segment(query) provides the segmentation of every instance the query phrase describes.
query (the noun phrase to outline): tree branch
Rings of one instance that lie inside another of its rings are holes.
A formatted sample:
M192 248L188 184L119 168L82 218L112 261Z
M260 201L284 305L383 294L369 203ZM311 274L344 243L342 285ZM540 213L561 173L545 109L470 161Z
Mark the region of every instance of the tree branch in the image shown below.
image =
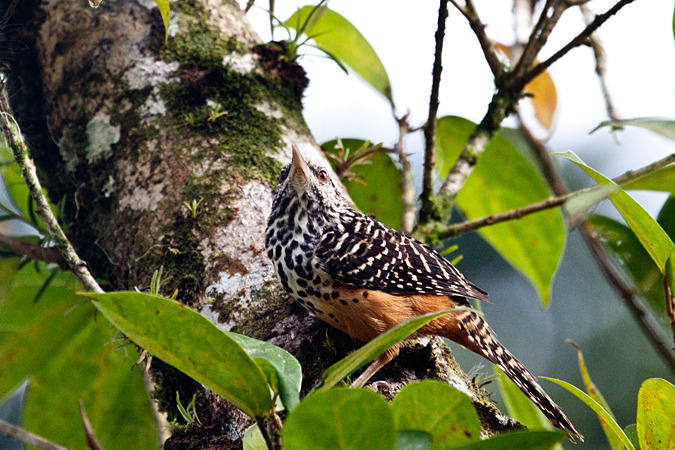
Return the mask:
M435 146L437 115L439 103L439 93L442 69L442 54L445 31L446 21L448 14L448 9L447 0L440 0L438 16L437 30L435 34L435 55L432 72L432 82L428 114L427 120L423 127L425 143L423 182L421 197L420 222L425 223L431 220L438 219L438 213L437 208L432 198L434 194L434 184L436 163L435 158Z
M541 49L545 45L550 34L560 18L563 12L567 9L568 5L564 0L547 0L536 25L532 32L519 60L513 72L513 79L523 86L532 79L522 82L523 75L533 64ZM552 7L552 11L549 17L548 12Z
M571 41L548 59L541 63L536 65L524 73L522 77L525 83L530 81L543 72L551 65L558 60L572 49L586 43L591 34L622 8L635 0L622 0L617 3L604 14L597 15L590 25L589 25Z
M610 93L608 83L606 77L606 61L604 49L600 40L597 31L590 34L589 41L593 51L596 63L596 67L595 70L600 82L604 98L608 116L613 121L618 121L620 118ZM587 5L581 4L579 7L585 19L587 26L591 25L596 16Z
M11 111L4 83L0 97L0 129L3 133L26 182L31 196L36 206L36 211L46 227L57 248L70 268L87 291L103 293L102 289L88 271L85 262L81 260L62 230L53 214L40 184L33 161L28 156L28 151L17 123L11 115Z
M56 247L44 247L38 244L34 244L26 242L20 239L0 234L0 247L17 255L25 256L31 259L45 262L58 264L62 270L70 268Z
M42 437L32 433L16 425L12 424L0 419L0 433L1 433L9 438L31 446L41 450L69 450L69 449L53 443Z
M395 112L392 107L392 111L399 127L399 138L394 148L398 155L401 166L401 181L403 210L402 223L402 231L406 234L410 234L414 228L416 219L415 191L413 181L412 167L405 148L405 138L411 131L408 121L409 113L401 117L396 117Z
M552 177L550 173L556 173L554 168L548 162L541 165L550 165L549 169L544 169L545 174L556 191L557 196L520 208L444 227L437 228L437 239L445 239L490 225L521 218L534 213L559 206L574 197L596 190L599 186L594 186L569 193L561 180L553 181L553 177L558 178L557 174ZM672 164L675 160L675 153L640 169L627 172L612 180L618 185L634 181L662 167ZM530 133L527 138L534 136ZM550 157L546 151L549 161Z
M449 0L455 7L467 20L471 28L478 40L486 60L492 73L496 77L503 73L504 69L492 46L492 42L487 36L485 32L485 26L480 19L472 0L466 0L466 8L461 6L454 0Z

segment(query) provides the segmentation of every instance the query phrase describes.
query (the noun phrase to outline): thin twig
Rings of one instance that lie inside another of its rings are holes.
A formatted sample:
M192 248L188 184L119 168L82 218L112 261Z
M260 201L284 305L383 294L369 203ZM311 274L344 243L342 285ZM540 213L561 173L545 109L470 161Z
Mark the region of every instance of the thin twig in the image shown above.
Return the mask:
M86 267L86 263L80 259L58 223L52 212L39 181L34 163L28 156L28 151L17 123L12 116L4 84L0 96L0 127L19 167L29 189L30 194L36 206L36 212L45 225L56 247L80 282L87 291L103 293L102 289L91 275Z
M485 32L485 26L478 15L472 0L468 0L466 3L466 8L461 6L454 0L449 0L455 7L467 20L471 28L478 40L486 60L489 66L491 71L495 77L502 73L503 73L503 67L493 47L492 41L487 36Z
M635 318L643 331L647 335L653 346L662 357L665 362L670 366L671 370L675 372L675 354L670 347L670 344L664 340L660 334L652 325L649 319L649 313L639 300L637 295L627 284L614 266L609 260L604 250L598 240L594 237L592 232L585 221L579 228L592 254L608 281L619 293L624 302Z
M88 447L92 450L104 450L102 446L98 440L96 436L92 425L86 413L83 399L79 399L80 412L86 439Z
M42 437L32 433L16 425L12 424L0 419L0 433L1 433L11 439L36 448L42 450L69 450L69 449L53 443Z
M415 189L413 183L413 178L412 167L407 154L405 146L405 139L410 132L410 126L408 122L409 112L401 117L396 117L394 109L392 111L399 127L399 137L394 149L398 155L401 166L401 182L403 210L402 222L401 224L403 233L410 234L415 226L416 214L417 211L415 203Z
M589 41L593 51L596 63L595 70L600 82L608 116L613 121L618 121L620 118L610 93L606 75L606 55L597 30L589 35ZM581 4L579 7L585 19L587 26L592 24L596 16L587 5Z
M569 3L563 0L553 1L548 0L541 14L540 18L528 41L522 54L513 72L513 81L517 81L516 86L523 86L533 79L534 77L524 80L524 75L535 61L537 56L547 41L550 34L557 24L564 11L570 6ZM548 9L552 9L549 16Z
M487 226L521 218L534 213L560 206L571 198L576 197L594 190L598 189L598 185L587 188L570 193L563 193L558 195L530 205L501 213L463 222L454 225L438 228L437 231L439 239L444 239L455 236ZM662 167L672 164L675 160L675 153L640 169L633 171L629 171L618 177L612 180L618 185L634 181ZM564 190L560 186L564 187L561 181L557 181L555 189L560 192ZM550 178L550 172L555 171L552 167L544 170L546 176ZM568 192L565 187L564 192Z
M60 268L64 270L69 267L56 247L44 247L38 244L34 244L26 242L20 239L0 234L0 247L17 255L25 256L31 259L45 262L58 264Z
M670 367L675 371L675 356L660 334L653 326L649 319L649 314L634 292L619 273L610 260L599 242L586 222L581 222L579 229L596 262L610 285L614 287L641 328L656 350ZM559 173L555 168L549 153L545 147L529 130L520 120L520 127L531 146L534 147L545 176L556 195L561 196L569 195L567 187ZM615 183L620 185L640 178L660 168L675 162L675 153L635 171L629 171L620 176L613 179Z
M523 81L527 83L546 70L551 65L558 60L572 49L585 44L592 33L608 20L612 16L618 12L622 8L635 0L622 0L617 3L605 13L596 16L592 23L567 44L557 52L546 60L541 63L536 65L522 75Z
M423 129L425 140L424 167L421 199L420 221L424 223L432 219L437 219L433 200L436 163L435 158L435 141L436 135L437 115L439 103L439 93L442 69L442 55L446 21L448 14L448 9L447 0L440 0L438 16L437 30L435 34L435 56L432 71L432 82L429 105L428 117Z

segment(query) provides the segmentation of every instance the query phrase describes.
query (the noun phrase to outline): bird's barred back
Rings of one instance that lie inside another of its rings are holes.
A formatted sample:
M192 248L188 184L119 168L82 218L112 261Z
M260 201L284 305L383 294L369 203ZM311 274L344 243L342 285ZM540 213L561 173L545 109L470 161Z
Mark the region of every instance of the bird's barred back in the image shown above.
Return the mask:
M322 236L315 251L315 257L325 271L332 277L346 284L403 295L414 294L430 294L467 297L489 301L486 292L466 280L460 272L435 250L388 227L367 216L355 212L355 215L344 216L341 224L327 229Z

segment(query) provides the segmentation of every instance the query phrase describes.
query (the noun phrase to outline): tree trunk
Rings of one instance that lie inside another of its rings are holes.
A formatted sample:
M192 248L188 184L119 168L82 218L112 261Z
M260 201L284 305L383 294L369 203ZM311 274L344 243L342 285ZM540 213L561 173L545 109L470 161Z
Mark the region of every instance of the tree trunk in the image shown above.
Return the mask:
M171 4L171 19L166 42L161 17L153 0L106 0L94 10L84 0L4 1L2 7L6 23L0 45L11 52L6 56L8 83L15 113L53 202L64 201L68 236L106 290L147 289L153 272L163 266L165 281L160 292L169 296L176 290L179 300L195 308L223 328L275 343L296 355L303 366L305 392L316 383L322 371L354 347L348 338L291 303L278 283L264 249L264 231L271 204L273 187L283 163L290 161L290 142L296 143L307 157L329 167L303 120L301 99L307 80L301 66L284 60L278 47L263 44L237 5L223 0L182 0ZM158 363L153 365L158 387L155 394L170 419L176 418L175 393L178 389L185 400L196 390L202 392L198 413L204 425L176 432L165 448L240 448L246 419L239 412L172 369ZM446 348L436 340L412 345L382 372L391 390L415 378L443 378L474 394L479 391L456 367ZM488 402L481 402L487 431L502 428ZM321 345L328 337L335 342L333 352Z

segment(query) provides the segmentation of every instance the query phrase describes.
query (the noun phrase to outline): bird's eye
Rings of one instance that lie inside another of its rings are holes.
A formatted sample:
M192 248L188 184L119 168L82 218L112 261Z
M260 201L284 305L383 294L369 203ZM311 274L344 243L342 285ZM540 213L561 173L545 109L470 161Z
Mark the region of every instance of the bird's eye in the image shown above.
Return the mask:
M287 177L288 173L288 171L284 169L280 174L278 181L278 183L282 183Z
M323 182L325 182L329 179L326 171L325 170L321 170L318 174L318 178Z

